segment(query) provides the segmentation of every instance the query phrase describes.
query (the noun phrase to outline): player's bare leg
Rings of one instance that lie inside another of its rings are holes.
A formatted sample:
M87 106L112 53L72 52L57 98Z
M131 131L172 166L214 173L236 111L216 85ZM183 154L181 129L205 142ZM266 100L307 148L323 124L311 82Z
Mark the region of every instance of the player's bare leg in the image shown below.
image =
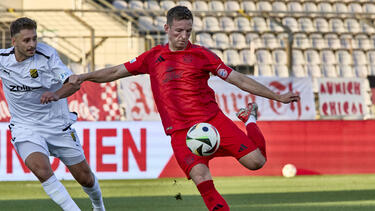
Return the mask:
M68 211L79 211L80 209L72 199L69 194L65 188L55 176L50 165L49 158L44 154L40 152L33 152L25 159L25 163L27 167L31 170L41 183L46 193L50 196L52 200L60 206L63 210Z
M259 148L251 152L239 159L239 161L242 165L251 170L256 170L260 168L265 164L266 160L266 149L265 140L260 130L256 124L258 107L256 103L249 103L246 108L241 108L237 114L238 118L245 123L246 128L248 136Z
M209 210L228 211L230 210L228 205L222 196L219 194L214 186L211 174L208 167L204 164L197 164L192 168L190 172L190 176L197 187L208 209Z
M69 166L68 167L71 173L78 183L82 185L83 190L87 193L89 197L92 202L93 210L96 211L105 211L101 190L99 185L98 180L92 172L86 160L83 160L83 161L77 164Z

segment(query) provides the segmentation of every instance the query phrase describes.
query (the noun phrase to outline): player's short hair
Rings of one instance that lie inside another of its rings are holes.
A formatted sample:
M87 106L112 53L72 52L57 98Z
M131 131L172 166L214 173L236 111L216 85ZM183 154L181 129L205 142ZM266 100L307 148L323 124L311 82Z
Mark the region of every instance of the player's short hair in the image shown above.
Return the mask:
M178 20L176 21L183 20L192 20L193 22L193 16L191 12L187 7L183 6L175 6L168 11L167 16L167 23L170 27L172 24L173 20Z
M10 28L11 37L13 37L22 30L25 29L37 29L37 25L36 21L35 21L31 19L26 17L22 17L17 19L11 23Z

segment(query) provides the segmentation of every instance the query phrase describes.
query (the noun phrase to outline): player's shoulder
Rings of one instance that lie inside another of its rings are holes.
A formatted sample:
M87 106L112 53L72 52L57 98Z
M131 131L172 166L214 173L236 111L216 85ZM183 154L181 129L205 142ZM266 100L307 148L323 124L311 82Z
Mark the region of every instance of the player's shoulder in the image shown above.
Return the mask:
M202 54L207 57L212 58L219 59L219 58L214 52L209 49L205 47L200 45L192 44L191 46L191 50L197 52L198 52Z
M4 49L0 49L0 56L2 57L6 57L12 55L10 54L14 54L14 47L9 47L11 48Z
M56 50L52 47L44 43L40 43L40 41L37 45L36 50L36 54L40 55L47 59L50 59L53 54L56 54Z

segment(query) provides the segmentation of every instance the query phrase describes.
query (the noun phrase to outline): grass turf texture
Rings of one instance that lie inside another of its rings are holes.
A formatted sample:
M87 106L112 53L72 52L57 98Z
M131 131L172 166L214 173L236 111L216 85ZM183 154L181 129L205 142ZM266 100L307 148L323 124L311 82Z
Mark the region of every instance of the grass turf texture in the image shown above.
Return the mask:
M299 210L310 211L325 210L329 211L370 210L375 210L375 175L336 175L334 176L298 176L293 178L273 177L218 177L214 179L217 188L227 201L233 211L257 210L272 211L290 211ZM206 211L204 203L192 182L182 178L146 180L104 180L100 181L106 207L108 211L121 211L125 210L136 211ZM23 210L31 211L60 210L47 196L38 182L0 182L0 210L8 211ZM74 181L63 181L63 183L82 210L91 210L91 202L78 184ZM181 196L181 201L174 198L179 192Z

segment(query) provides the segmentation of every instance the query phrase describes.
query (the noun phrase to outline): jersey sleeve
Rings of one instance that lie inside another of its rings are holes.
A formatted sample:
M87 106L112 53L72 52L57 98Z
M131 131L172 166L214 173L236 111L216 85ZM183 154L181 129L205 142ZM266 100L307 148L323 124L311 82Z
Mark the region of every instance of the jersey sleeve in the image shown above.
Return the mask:
M224 80L226 80L229 75L233 70L233 69L224 64L222 60L213 52L208 49L203 47L204 51L203 49L204 54L207 59L203 69L205 69L211 72L212 74L217 76Z
M150 51L147 51L142 54L128 62L124 63L125 67L126 67L127 71L134 75L143 74L147 74L148 72L148 60L150 55Z
M56 79L62 83L63 83L67 80L66 79L70 77L73 73L61 60L56 50L53 50L52 54L50 58L49 64L52 72Z

